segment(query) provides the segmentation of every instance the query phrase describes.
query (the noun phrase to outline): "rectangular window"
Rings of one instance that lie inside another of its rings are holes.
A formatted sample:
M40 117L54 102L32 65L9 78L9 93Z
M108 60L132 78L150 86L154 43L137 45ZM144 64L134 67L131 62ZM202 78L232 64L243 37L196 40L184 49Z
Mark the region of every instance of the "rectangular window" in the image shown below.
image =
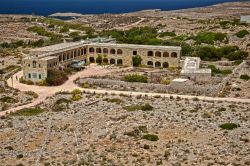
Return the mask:
M31 78L31 74L29 72L28 77L29 78Z
M32 73L32 78L37 79L37 74L36 73Z
M133 51L133 55L137 55L137 51Z
M39 74L39 79L41 79L41 74Z

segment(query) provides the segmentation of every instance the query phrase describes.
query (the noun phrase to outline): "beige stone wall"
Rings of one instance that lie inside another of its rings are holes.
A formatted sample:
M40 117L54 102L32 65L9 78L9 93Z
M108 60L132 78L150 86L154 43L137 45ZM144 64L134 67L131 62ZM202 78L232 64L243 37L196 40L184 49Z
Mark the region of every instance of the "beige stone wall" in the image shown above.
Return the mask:
M68 67L72 62L72 60L85 60L85 62L91 62L95 63L97 58L99 55L103 57L103 61L112 64L127 66L133 66L132 57L139 54L142 58L142 65L161 68L176 67L180 67L180 49L176 47L168 47L140 46L132 45L134 46L123 44L125 45L109 45L107 44L103 46L94 43L92 44L82 45L81 47L69 49L62 52L58 51L54 53L48 54L47 58L48 57L56 57L53 59L46 59L46 55L42 58L38 56L33 56L24 60L23 63L24 79L31 80L35 82L43 80L47 77L47 70L52 67L63 68ZM40 66L35 68L31 66L35 60ZM32 52L33 55L36 55L40 53Z

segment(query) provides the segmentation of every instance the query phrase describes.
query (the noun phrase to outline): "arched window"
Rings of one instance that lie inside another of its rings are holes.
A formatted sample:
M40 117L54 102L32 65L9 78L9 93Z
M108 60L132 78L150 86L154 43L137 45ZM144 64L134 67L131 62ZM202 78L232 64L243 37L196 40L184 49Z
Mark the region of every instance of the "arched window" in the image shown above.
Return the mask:
M155 67L158 67L156 68L161 67L161 63L157 61L156 63L155 61Z
M176 58L177 58L177 53L176 52L172 52L171 55L171 57Z
M168 62L164 62L163 64L163 68L168 68L169 66Z
M153 56L153 51L148 51L148 56Z
M153 62L152 61L148 61L147 64L149 66L153 66Z
M123 55L123 51L120 49L118 49L117 52L117 54L121 55L122 53Z
M91 47L90 49L89 47L89 52L92 53L96 52L95 51L93 47Z
M163 57L169 57L169 53L168 52L164 52L163 55Z
M115 49L111 49L110 52L110 54L116 54L116 50Z
M110 64L115 64L116 63L115 59L110 59Z
M102 52L101 48L97 48L96 51L96 53L102 53Z
M156 53L155 51L155 56L157 57L161 57L161 52L157 51Z
M104 54L108 54L108 49L106 48L104 48L103 51Z
M89 59L90 63L95 63L95 58L94 57L90 57Z
M107 58L103 58L103 62L106 63L108 63L108 59Z

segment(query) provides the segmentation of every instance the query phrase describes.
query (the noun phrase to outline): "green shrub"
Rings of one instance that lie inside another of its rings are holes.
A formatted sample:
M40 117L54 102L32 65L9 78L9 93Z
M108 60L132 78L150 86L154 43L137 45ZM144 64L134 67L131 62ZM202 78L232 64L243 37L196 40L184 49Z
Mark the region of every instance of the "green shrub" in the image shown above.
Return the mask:
M78 101L78 100L82 99L81 95L77 94L78 95L73 95L71 99L74 101Z
M170 37L176 36L175 32L163 32L162 34L161 32L159 36L161 37L168 36L172 36Z
M77 89L74 90L70 93L73 95L81 94L83 92L81 90Z
M235 60L233 63L234 66L240 65L243 61L244 60Z
M68 104L72 102L73 101L63 98L58 99L55 103L55 105L59 105L64 103Z
M148 103L144 105L137 105L125 106L124 109L128 111L134 111L138 110L147 111L152 111L153 109L153 107L149 104Z
M240 38L242 38L249 34L250 33L246 30L242 30L238 32L235 34L235 35Z
M54 69L50 69L49 68L48 73L46 80L45 80L48 86L57 86L62 84L69 79L68 78L68 77L65 72L58 70Z
M3 102L10 103L14 103L18 102L15 98L7 96L3 96L5 97L0 98L0 101Z
M236 128L240 127L240 125L233 123L223 123L225 124L221 124L219 127L225 130L232 130Z
M10 115L15 116L33 116L43 113L45 110L38 107L34 108L26 108L19 110L15 112L11 112Z
M249 80L250 78L250 76L246 74L242 75L241 74L240 79L246 80Z
M223 33L207 32L202 32L198 33L195 37L192 38L196 41L196 43L200 44L203 43L210 44L214 44L214 42L218 41L222 42L223 40L227 38L227 35Z
M147 134L143 136L143 140L144 139L151 141L158 141L159 139L160 138L156 135L151 134Z
M212 75L218 74L227 75L232 73L232 70L221 70L217 68L213 65L208 65L208 68L210 68L212 72Z
M148 80L147 76L140 75L136 74L132 74L124 76L124 80L128 82L138 82L147 83L148 81Z
M32 91L26 91L25 94L32 96L35 98L38 98L38 94Z
M132 59L133 63L133 66L136 67L137 67L141 65L142 59L140 55L135 55L135 57L134 55Z

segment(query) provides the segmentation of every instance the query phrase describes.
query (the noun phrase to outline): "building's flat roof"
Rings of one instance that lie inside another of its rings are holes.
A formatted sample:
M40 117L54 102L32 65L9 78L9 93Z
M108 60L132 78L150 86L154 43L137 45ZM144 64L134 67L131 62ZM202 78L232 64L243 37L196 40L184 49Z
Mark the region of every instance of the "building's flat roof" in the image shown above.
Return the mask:
M171 49L176 51L180 51L181 49L181 47L175 46L164 46L148 45L144 45L128 44L122 44L106 43L91 43L87 45L92 46L98 47L96 46L103 47L107 47L122 48L130 48L135 49L139 48L148 49Z
M74 42L62 43L49 46L38 48L30 50L33 52L51 52L60 50L65 49L70 49L74 47L80 46L84 44L86 44L85 40L84 42Z
M39 60L43 60L47 61L48 60L57 59L57 57L55 56L46 56L48 57L44 57Z
M199 69L195 70L183 70L182 69L181 74L211 74L211 72L212 74L211 69Z

